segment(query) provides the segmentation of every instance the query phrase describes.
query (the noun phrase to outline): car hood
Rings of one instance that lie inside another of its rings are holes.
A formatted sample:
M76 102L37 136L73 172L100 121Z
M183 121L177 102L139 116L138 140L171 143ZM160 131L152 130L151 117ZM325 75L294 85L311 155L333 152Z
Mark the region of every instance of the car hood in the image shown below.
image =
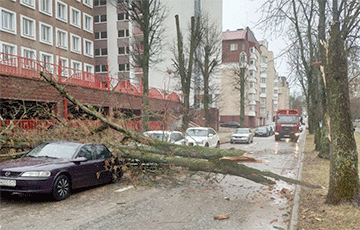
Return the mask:
M186 136L186 140L189 142L201 142L206 139L206 137L202 137L192 136Z
M67 162L71 162L68 160L62 159L42 158L44 157L39 158L27 157L23 157L18 159L14 160L7 161L0 163L0 171L3 170L15 171L36 170L45 170L43 169L49 170L53 168L54 168L54 164L62 164Z
M232 134L232 137L248 137L251 135L249 134Z

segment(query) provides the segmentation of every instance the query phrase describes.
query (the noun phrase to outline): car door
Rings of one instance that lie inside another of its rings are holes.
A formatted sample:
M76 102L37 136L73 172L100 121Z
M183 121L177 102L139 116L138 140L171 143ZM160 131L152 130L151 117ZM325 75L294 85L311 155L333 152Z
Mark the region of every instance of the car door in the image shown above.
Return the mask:
M112 156L112 154L108 149L107 147L101 144L95 146L96 150L96 167L98 168L97 177L98 183L106 183L111 181L112 179L112 173L108 170L106 169L105 165L105 161L109 161Z
M89 186L97 184L97 179L96 174L99 170L99 168L98 164L96 160L96 151L95 146L94 146L90 144L86 144L81 147L76 157L77 158L81 157L85 157L88 161L78 163L74 163L74 165L71 170L72 172L72 179L73 187L75 188Z
M215 147L217 144L217 137L216 133L213 129L209 129L209 141L210 147Z

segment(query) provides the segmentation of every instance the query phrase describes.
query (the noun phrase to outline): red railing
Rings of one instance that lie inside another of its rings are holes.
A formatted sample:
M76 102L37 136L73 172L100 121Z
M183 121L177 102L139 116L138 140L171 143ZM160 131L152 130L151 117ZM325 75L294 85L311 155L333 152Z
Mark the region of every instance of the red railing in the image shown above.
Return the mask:
M15 120L4 119L4 122L5 126L9 126L11 123L16 126L23 130L27 130L36 128L40 126L44 126L44 127L48 128L56 121L52 120L30 120L26 119L20 120L15 119ZM2 126L1 121L0 123L0 129Z
M32 59L20 57L18 56L0 52L0 73L24 77L33 78L40 78L40 72L44 72L58 82L61 82L83 86L92 88L105 89L110 89L110 84L108 76L100 75L84 71L57 65Z

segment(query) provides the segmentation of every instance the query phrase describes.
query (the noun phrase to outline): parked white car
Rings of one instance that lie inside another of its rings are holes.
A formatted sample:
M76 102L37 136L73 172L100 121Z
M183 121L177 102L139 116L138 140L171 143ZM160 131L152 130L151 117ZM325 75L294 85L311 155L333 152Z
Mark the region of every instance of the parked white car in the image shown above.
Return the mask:
M192 146L215 147L218 148L220 147L220 140L219 136L214 129L207 127L191 127L186 130L185 136L187 143L187 145Z
M185 145L186 141L183 133L178 131L167 131L159 130L156 130L152 131L148 131L143 133L144 136L156 139L162 141L164 141L179 145Z

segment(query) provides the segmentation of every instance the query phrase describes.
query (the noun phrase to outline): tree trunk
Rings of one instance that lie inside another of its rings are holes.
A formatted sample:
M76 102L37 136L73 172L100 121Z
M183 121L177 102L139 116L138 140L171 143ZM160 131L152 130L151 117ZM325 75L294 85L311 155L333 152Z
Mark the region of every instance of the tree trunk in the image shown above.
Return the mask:
M205 46L205 52L204 59L205 57L204 64L204 71L203 75L204 81L204 105L205 121L205 125L207 128L210 124L209 102L209 70L208 72L210 63L209 57L210 53L209 55L210 48L207 46Z
M245 127L245 68L240 68L240 123L241 127Z
M335 19L335 23L331 26L329 43L328 64L328 71L326 75L327 105L330 121L330 131L331 135L330 146L330 183L326 201L329 204L338 204L348 202L355 204L359 204L359 197L358 155L351 120L347 71L347 56L345 50L345 42L340 30L340 24Z

